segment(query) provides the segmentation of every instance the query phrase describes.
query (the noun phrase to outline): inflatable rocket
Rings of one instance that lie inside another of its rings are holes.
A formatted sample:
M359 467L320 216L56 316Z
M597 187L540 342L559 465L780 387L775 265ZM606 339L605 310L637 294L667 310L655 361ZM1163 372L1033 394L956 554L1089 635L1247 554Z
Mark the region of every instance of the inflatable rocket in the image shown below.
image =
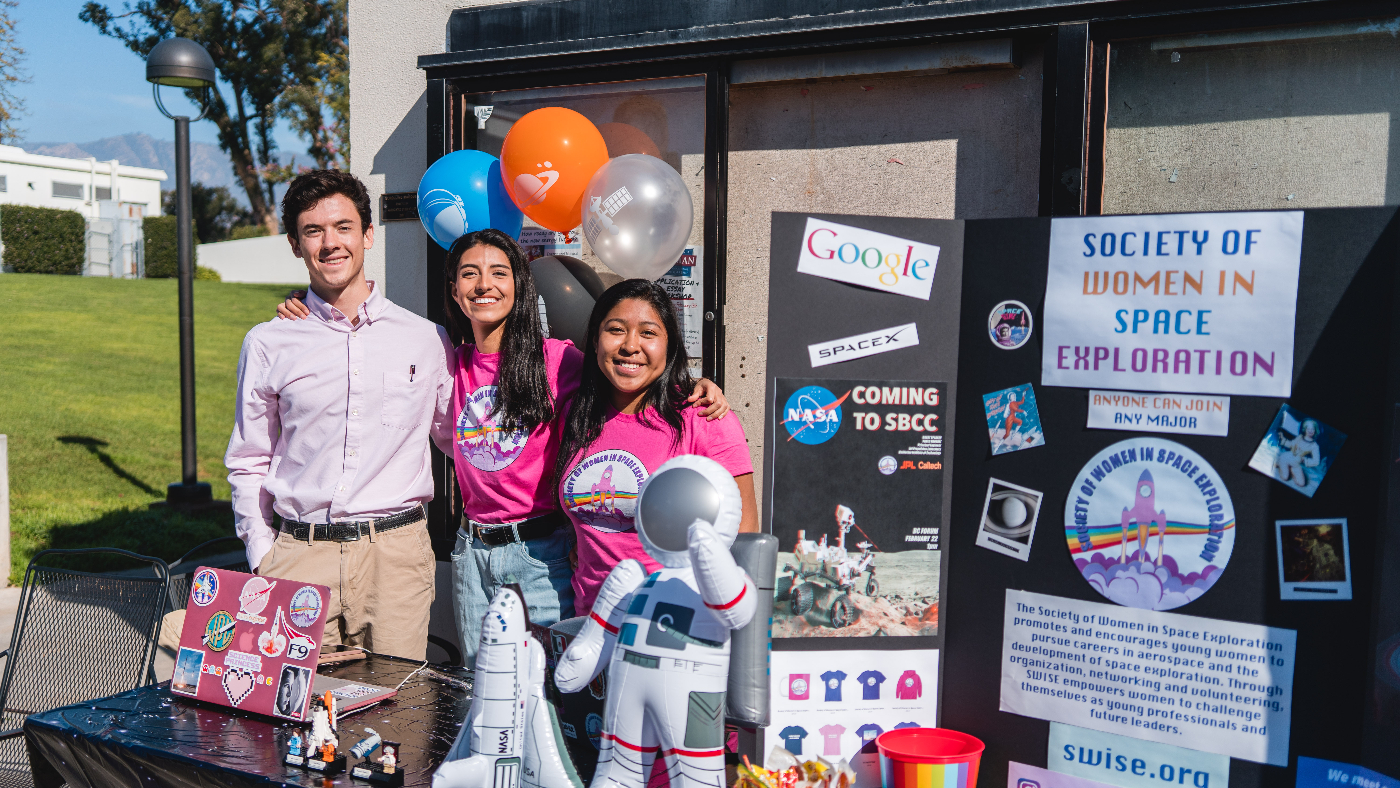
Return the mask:
M553 709L544 696L545 658L542 645L528 631L525 603L513 588L502 588L489 606L482 627L471 708L457 738L432 780L436 788L582 788L582 782L566 757Z

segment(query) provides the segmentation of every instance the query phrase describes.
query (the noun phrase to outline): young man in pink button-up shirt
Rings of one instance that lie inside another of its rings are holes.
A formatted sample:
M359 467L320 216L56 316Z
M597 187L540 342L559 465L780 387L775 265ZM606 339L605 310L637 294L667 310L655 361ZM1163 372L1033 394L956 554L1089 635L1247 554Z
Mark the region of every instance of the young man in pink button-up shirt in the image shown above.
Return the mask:
M246 545L249 564L259 575L330 586L324 645L344 644L413 659L425 657L429 610L434 594L435 561L427 531L424 506L434 496L429 439L451 452L452 347L444 329L389 302L363 271L364 251L374 243L368 191L352 174L323 169L297 177L283 200L283 219L293 251L305 261L310 277L309 320L263 322L248 332L241 352L234 428L226 456L238 533Z

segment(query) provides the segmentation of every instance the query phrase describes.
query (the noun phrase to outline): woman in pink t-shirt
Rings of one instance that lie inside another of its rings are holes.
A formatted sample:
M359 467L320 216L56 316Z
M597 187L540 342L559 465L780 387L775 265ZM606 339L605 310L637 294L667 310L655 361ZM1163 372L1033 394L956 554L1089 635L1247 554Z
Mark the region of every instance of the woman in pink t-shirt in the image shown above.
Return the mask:
M573 575L575 613L589 612L603 582L620 560L639 560L651 572L661 568L643 549L634 528L635 503L642 482L667 459L684 454L697 454L716 460L735 476L744 503L740 531L758 531L750 452L736 414L709 421L685 400L693 385L674 309L665 288L648 280L634 279L615 284L599 298L589 320L583 375L577 392L569 405L555 472L563 510L573 523L579 559Z
M463 516L452 558L455 613L468 664L474 664L482 620L492 597L503 583L516 582L521 586L532 623L547 626L575 614L570 556L574 546L573 532L554 500L552 478L562 425L556 416L578 388L584 357L570 342L543 337L534 282L524 251L510 236L491 228L459 237L447 255L446 307L450 332L461 345L454 374L455 466L463 499ZM729 410L721 392L708 380L686 390L718 417Z

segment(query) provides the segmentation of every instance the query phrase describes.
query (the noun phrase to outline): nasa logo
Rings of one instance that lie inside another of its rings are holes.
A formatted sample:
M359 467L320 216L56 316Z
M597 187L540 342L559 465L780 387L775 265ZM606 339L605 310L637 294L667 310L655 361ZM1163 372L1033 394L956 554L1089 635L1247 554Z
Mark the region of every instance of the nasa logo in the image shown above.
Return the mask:
M892 456L887 455L881 458L878 463L878 470L884 475L891 475L896 472L898 465L898 461Z
M850 391L838 398L826 388L813 385L798 389L788 399L779 415L791 439L809 445L817 445L829 441L839 431L842 415L840 405L844 402Z

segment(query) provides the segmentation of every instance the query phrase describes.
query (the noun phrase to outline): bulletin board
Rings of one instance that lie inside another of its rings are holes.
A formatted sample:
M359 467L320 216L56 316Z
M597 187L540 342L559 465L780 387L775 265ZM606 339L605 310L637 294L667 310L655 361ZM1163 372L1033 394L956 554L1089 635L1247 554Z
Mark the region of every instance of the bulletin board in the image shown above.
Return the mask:
M1233 506L1233 550L1207 590L1169 613L1296 632L1285 766L1230 758L1230 786L1294 786L1298 756L1364 764L1395 774L1395 722L1379 654L1400 630L1397 601L1378 597L1377 568L1396 543L1391 486L1397 479L1397 329L1395 272L1400 255L1396 208L1306 210L1303 214L1290 397L1230 396L1224 435L1168 434L1125 429L1089 429L1089 390L1042 385L1043 315L1052 226L1051 219L948 221L845 216L815 218L944 246L928 301L797 272L807 214L773 214L768 367L769 396L776 396L785 379L851 381L867 378L942 382L949 394L942 423L944 504L942 540L938 641L891 637L875 647L939 649L938 725L972 734L987 743L979 781L983 788L1005 785L1009 761L1046 768L1051 722L1000 710L1008 591L1111 605L1078 570L1066 530L1066 505L1091 458L1123 440L1179 446L1226 488ZM1346 518L1349 600L1284 599L1277 521ZM1311 498L1248 466L1285 405L1346 436ZM978 545L992 479L1041 495L1034 535L1018 556ZM1042 443L1001 450L993 448L983 396L1027 384L1034 394ZM808 345L917 321L920 345L813 368ZM782 528L782 512L773 509L775 488L798 483L772 467L787 445L780 402L771 401L765 459L765 526ZM1025 305L1034 321L1027 341L1012 350L989 335L989 315L1008 302ZM814 637L794 644L775 639L774 650L834 648ZM837 478L812 477L809 489L843 483ZM775 694L784 677L774 670ZM910 472L902 463L891 477Z

